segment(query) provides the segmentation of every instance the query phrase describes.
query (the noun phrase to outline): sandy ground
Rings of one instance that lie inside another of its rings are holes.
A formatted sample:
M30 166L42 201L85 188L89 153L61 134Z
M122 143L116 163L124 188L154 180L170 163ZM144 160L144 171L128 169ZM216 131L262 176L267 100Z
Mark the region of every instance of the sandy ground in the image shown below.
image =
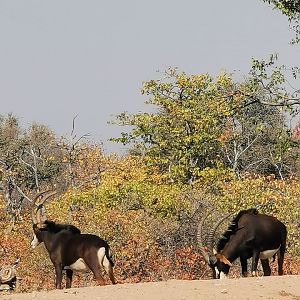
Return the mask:
M96 287L74 288L67 290L54 290L46 292L36 292L25 294L0 294L0 298L4 300L30 300L34 299L43 300L90 300L94 299L109 300L113 299L128 300L152 299L159 300L189 300L198 299L209 300L216 299L220 300L225 299L229 300L242 299L265 299L300 300L300 276L270 276L272 277L244 278L237 279L189 281L172 280L165 282L158 282L131 284L118 284L114 286L110 285L101 287Z

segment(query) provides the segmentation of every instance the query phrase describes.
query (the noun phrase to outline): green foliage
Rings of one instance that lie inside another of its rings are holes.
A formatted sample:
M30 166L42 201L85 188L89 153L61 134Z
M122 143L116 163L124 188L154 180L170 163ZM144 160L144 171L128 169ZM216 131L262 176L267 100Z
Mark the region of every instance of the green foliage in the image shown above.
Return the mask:
M300 41L299 37L300 29L299 31L300 11L300 1L298 0L263 0L263 1L273 5L274 7L282 12L282 14L286 15L291 23L292 23L292 27L294 30L296 34L296 36L293 42L297 43Z
M264 2L271 3L284 14L287 15L290 19L299 17L300 11L300 1L298 0L263 0Z
M276 106L288 109L291 112L297 112L297 104L299 104L299 90L295 89L291 83L291 78L297 79L299 75L299 68L295 67L291 68L284 65L278 65L278 54L273 54L266 60L252 59L252 67L250 73L249 81L243 90L243 94L248 95L248 101L247 105L254 103L260 103L266 105ZM262 99L260 96L262 92L266 96Z
M120 126L130 126L132 130L112 140L133 146L131 152L144 158L146 164L150 167L155 167L172 182L191 183L198 179L204 169L224 169L228 168L239 174L245 171L253 171L263 174L275 173L278 177L282 178L292 171L292 162L297 156L290 156L290 149L297 145L291 141L291 134L285 124L285 117L279 107L292 107L296 102L292 99L287 99L287 92L284 86L285 78L282 72L284 67L279 67L269 74L268 69L276 63L276 56L272 56L269 62L254 60L251 76L244 83L234 83L230 75L222 74L214 79L207 74L193 75L188 76L184 73L178 73L176 69L169 69L162 80L151 80L143 84L142 93L150 97L146 103L154 107L153 112L133 114L123 113L117 116L116 121Z
M233 89L233 83L229 74L222 74L215 79L207 74L193 75L189 76L184 73L178 73L176 69L169 69L166 73L166 77L162 80L154 80L144 83L141 93L150 97L146 103L155 107L154 113L141 113L133 115L123 113L117 116L118 125L127 126L134 126L130 133L123 133L121 137L113 140L127 144L134 143L135 151L145 155L148 166L157 166L160 171L168 175L171 180L183 182L192 181L196 174L204 168L216 166L216 156L220 149L220 143L219 139L222 134L224 125L238 99L234 97L224 97Z
M109 170L102 174L102 184L98 187L84 191L86 192L72 190L64 197L69 197L73 206L82 205L88 206L92 205L99 214L108 209L112 209L119 208L125 210L142 210L147 211L150 215L154 215L163 218L171 218L179 215L181 211L185 209L187 205L181 195L185 188L182 186L171 184L160 183L156 180L162 177L154 174L150 176L146 175L149 170L139 162L139 158L129 157L123 160L114 166L115 171ZM122 164L128 164L133 168L127 170L125 178L122 169ZM111 176L115 176L113 179Z

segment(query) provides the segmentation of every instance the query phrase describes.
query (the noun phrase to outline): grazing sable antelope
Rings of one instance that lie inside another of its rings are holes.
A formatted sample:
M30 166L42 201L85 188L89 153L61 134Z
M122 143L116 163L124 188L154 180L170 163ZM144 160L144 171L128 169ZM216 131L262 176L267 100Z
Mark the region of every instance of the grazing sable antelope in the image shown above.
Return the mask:
M202 241L202 229L204 220L208 217L209 213L206 214L199 225L197 236L201 252L205 260L211 268L213 272L213 278L226 278L233 263L239 257L242 269L242 275L247 277L247 259L252 258L252 265L251 270L253 276L257 275L257 269L258 261L260 258L265 276L271 275L271 271L268 259L272 257L278 256L278 274L283 275L283 264L286 247L287 230L285 225L276 218L268 215L258 213L257 209L252 209L244 210L240 211L236 217L232 221L220 240L218 241L216 250L213 249L213 240L216 230L220 225L229 215L225 216L213 227L208 236L207 248L204 247Z
M106 241L95 235L91 234L81 234L79 229L73 225L65 224L57 224L54 222L46 220L42 210L44 202L56 192L42 192L37 195L34 202L34 206L32 211L33 229L34 235L30 246L34 248L39 244L43 242L48 252L55 269L56 278L55 283L56 288L62 289L62 272L66 269L66 288L70 288L72 281L73 271L85 272L91 270L99 285L105 284L102 274L101 266L104 268L113 284L117 284L113 272L113 268L114 264L111 257L109 246Z

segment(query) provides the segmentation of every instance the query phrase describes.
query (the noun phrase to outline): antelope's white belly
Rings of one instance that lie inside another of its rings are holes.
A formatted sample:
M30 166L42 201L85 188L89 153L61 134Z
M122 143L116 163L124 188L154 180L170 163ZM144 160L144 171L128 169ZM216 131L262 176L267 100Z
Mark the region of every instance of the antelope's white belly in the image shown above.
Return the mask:
M70 269L74 271L81 272L86 272L90 270L89 268L86 264L82 258L79 258L79 259L69 266L66 266L65 269Z
M268 259L274 256L278 251L280 247L279 248L270 250L265 250L267 251L260 252L259 258L262 259Z
M65 266L64 269L70 269L77 272L85 272L90 271L90 269L85 262L83 258L80 258L77 260L72 264L68 266ZM105 249L106 248L102 247L97 251L98 263L99 261L99 266L103 266L106 267L110 264L108 260L105 255Z

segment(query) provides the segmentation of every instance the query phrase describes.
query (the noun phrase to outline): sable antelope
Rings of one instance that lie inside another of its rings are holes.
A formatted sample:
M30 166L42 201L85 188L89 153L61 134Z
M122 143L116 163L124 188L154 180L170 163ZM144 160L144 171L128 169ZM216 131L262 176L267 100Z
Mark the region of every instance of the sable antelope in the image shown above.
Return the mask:
M247 277L247 259L252 258L252 265L251 270L254 277L257 273L257 269L258 261L260 258L265 276L271 275L271 271L268 259L272 257L278 256L278 274L283 275L283 264L286 247L287 230L285 225L276 218L265 214L259 214L257 210L255 208L241 211L232 221L230 225L217 244L217 248L214 252L213 245L213 238L217 229L220 225L228 216L228 215L221 219L211 230L208 237L208 252L203 246L201 237L204 219L210 214L206 214L199 225L197 238L200 245L200 250L205 260L212 269L214 278L226 278L233 263L239 257L242 269L242 275Z
M95 235L91 234L81 234L79 229L73 225L65 224L57 224L54 222L46 220L42 210L44 202L56 192L43 192L38 195L34 201L35 205L32 212L34 238L31 243L31 247L34 248L39 244L43 242L48 252L55 269L56 278L55 283L56 288L62 289L62 271L66 269L66 288L70 288L72 281L73 271L85 272L91 270L99 285L105 284L102 274L101 266L104 268L113 284L117 284L113 272L113 268L114 264L111 257L109 246L106 241ZM41 202L37 205L36 201L41 198ZM43 216L44 220L41 219Z

